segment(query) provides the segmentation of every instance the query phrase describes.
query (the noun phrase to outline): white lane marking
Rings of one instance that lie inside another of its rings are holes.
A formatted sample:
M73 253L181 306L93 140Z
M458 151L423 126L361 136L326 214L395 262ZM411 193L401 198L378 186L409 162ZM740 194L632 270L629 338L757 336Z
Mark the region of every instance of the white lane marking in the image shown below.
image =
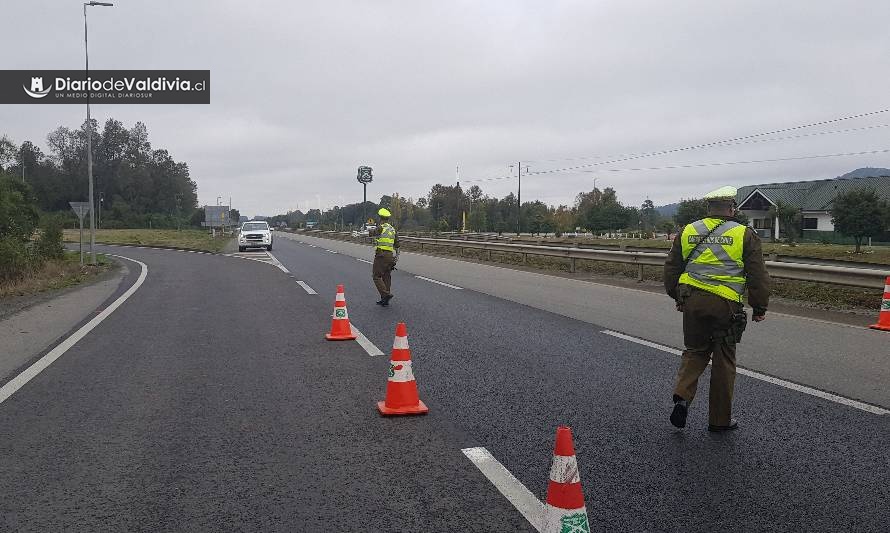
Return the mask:
M422 280L437 284L458 290L462 290L464 288L457 286L453 285L433 279L422 276L416 275L415 277Z
M318 246L312 244L308 244L308 246L313 248L317 248Z
M356 342L367 352L369 356L379 356L385 354L369 340L354 324L350 324L353 335L356 335Z
M464 454L528 521L537 531L541 532L544 506L529 490L483 447L474 447L461 450Z
M358 258L356 258L356 260L364 263L371 264L372 264L372 261L364 259Z
M317 292L307 284L303 281L296 281L296 283L302 287L308 294L313 295L317 294Z
M267 251L266 250L266 254L272 259L274 265L277 267L282 271L287 274L291 273L290 272L271 252Z
M147 276L148 268L145 263L129 258L117 255L109 254L109 255L131 261L141 266L141 272L137 280L132 286L100 313L45 355L3 386L0 390L0 404L48 367L103 321L140 288Z
M885 415L890 414L890 410L806 386L795 383L737 366L737 373L792 390L827 400L878 415ZM643 345L676 355L682 355L682 350L662 345L610 330L604 330L602 333Z
M334 254L338 254L338 252L333 250L327 249L325 249L326 252Z

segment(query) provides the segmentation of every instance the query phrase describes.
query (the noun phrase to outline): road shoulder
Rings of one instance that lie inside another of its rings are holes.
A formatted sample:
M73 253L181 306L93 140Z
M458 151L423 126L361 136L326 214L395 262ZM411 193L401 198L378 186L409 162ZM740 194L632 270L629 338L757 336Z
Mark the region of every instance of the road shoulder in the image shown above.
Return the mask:
M116 261L118 268L114 268L87 283L60 291L19 298L12 302L5 302L0 310L0 339L4 339L3 348L0 352L0 383L7 381L21 368L45 352L70 332L106 306L107 302L117 295L125 279L130 277L131 270L122 262Z

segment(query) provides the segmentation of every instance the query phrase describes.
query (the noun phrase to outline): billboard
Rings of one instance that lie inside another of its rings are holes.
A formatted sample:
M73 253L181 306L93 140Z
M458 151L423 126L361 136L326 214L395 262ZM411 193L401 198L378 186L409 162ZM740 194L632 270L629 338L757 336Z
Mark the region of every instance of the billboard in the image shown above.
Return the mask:
M235 222L229 219L230 207L228 206L204 206L205 218L203 225L206 227L221 227L233 225Z

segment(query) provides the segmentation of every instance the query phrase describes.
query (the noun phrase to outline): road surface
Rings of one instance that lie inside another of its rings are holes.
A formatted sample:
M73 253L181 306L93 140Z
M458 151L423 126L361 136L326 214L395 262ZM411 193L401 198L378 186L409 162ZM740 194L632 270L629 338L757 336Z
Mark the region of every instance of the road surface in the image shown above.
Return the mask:
M298 236L304 243L277 234L273 253L240 254L261 259L108 246L102 249L127 257L131 287L144 272L143 283L80 340L0 403L0 529L31 531L167 530L338 531L535 531L524 515L545 493L556 426L572 426L591 527L605 531L885 531L890 515L890 466L887 361L874 352L854 356L888 339L845 326L773 316L747 333L741 362L761 374L738 376L736 410L743 427L732 434L708 434L705 402L693 404L687 429L676 431L667 421L672 383L677 367L678 315L663 312L664 304L640 292L416 255L404 255L394 276L395 298L388 309L374 305L368 248ZM421 398L431 409L426 417L389 419L378 416L374 404L383 397L394 330L398 321L406 321ZM350 318L368 342L326 342L335 287L345 283ZM503 468L488 478L462 451L483 448ZM856 344L833 356L845 377L834 382L828 374L832 348L845 339ZM705 379L698 398L708 397Z

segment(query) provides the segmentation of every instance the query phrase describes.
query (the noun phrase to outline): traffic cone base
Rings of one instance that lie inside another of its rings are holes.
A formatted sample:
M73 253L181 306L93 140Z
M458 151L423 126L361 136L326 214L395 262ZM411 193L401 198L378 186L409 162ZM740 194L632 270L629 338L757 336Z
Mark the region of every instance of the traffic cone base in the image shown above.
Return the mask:
M381 414L386 416L401 415L418 415L427 414L429 410L427 406L419 399L416 405L397 408L392 408L386 407L386 401L379 401L377 404L378 409Z
M325 335L326 340L334 341L347 340L354 340L358 337L350 333L336 336L329 333Z
M879 318L877 323L869 326L872 329L886 331L890 331L890 275L886 279L883 297L879 313Z

